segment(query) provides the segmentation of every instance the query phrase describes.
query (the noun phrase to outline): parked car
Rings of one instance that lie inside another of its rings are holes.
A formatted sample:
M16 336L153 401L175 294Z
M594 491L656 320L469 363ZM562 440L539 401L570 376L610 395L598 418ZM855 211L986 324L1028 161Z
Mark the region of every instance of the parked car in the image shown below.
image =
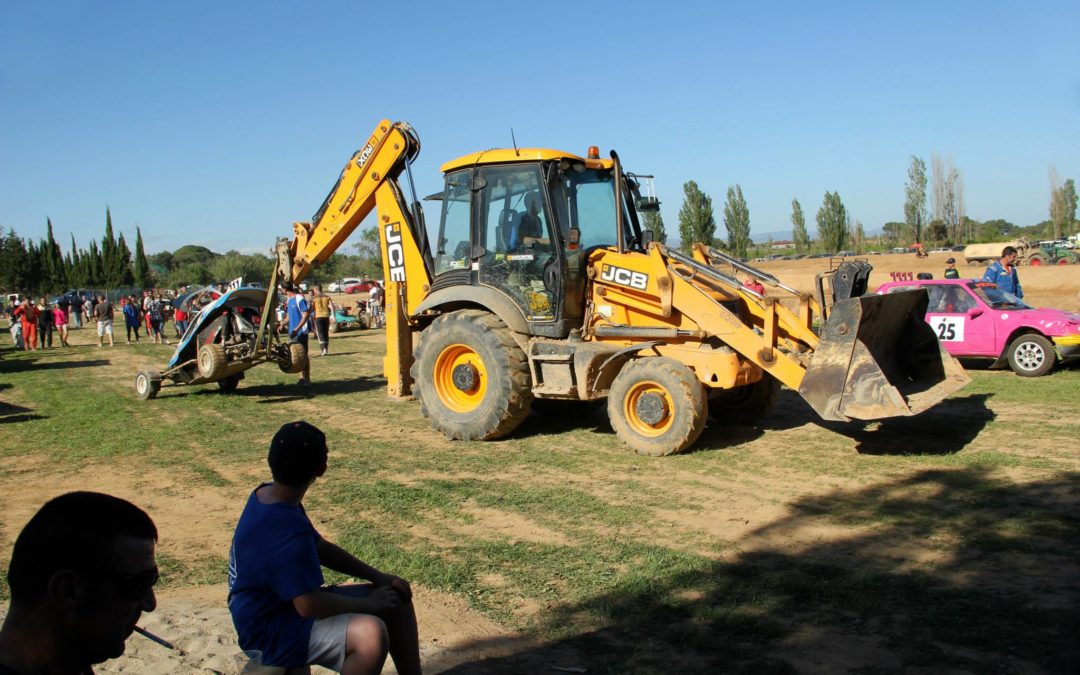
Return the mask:
M334 293L344 292L343 287L354 284L361 283L363 279L357 278L344 278L330 283L327 288L327 292Z
M1009 367L1020 376L1038 376L1048 374L1056 363L1077 358L1080 354L1080 314L1051 308L1032 308L1016 297L987 282L958 279L937 279L888 282L879 288L876 293L885 294L922 288L928 291L929 302L925 317L948 352L955 357L992 359L991 367Z
M364 280L344 286L341 290L348 294L360 293L367 292L377 284L377 282L373 280Z

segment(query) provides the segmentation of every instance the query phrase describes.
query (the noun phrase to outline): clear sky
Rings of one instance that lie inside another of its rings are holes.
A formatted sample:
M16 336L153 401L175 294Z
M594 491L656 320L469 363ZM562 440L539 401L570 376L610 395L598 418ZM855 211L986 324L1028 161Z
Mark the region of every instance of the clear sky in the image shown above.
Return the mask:
M1080 1L878 2L484 2L132 2L0 2L0 226L36 239L44 235L47 215L65 251L72 232L81 247L103 232L105 205L111 206L114 224L132 243L139 224L149 253L194 242L216 250L268 251L275 237L291 234L291 221L311 218L344 165L382 117L407 121L419 130L424 148L413 169L421 195L441 190L440 164L470 151L509 146L511 126L520 146L552 147L584 154L589 144L617 150L629 170L654 174L668 233L676 233L683 182L693 179L712 197L720 234L727 186L742 184L754 234L789 229L791 198L801 201L811 230L825 190L835 190L868 231L901 219L909 155L951 157L963 175L967 213L976 219L1004 218L1022 226L1048 218L1050 164L1062 178L1080 178Z

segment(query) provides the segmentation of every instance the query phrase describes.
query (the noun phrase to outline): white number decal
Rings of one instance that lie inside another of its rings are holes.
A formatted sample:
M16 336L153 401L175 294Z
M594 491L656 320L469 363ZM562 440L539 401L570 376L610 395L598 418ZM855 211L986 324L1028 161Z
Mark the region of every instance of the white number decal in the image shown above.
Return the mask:
M964 342L964 334L965 320L961 317L953 317L943 316L941 317L932 317L928 319L928 323L933 327L935 333L940 341L951 342Z

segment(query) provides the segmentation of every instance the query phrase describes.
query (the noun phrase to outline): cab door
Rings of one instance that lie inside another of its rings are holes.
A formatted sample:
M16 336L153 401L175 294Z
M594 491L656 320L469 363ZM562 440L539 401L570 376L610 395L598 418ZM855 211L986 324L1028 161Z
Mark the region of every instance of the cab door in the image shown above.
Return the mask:
M540 165L535 163L480 167L478 171L478 193L475 198L477 245L483 249L478 262L478 283L506 293L520 308L530 324L556 321L561 300L561 277L557 243Z
M964 284L929 284L924 286L928 291L929 299L926 320L948 352L955 356L983 356L996 357L1000 350L996 349L996 326L990 314Z

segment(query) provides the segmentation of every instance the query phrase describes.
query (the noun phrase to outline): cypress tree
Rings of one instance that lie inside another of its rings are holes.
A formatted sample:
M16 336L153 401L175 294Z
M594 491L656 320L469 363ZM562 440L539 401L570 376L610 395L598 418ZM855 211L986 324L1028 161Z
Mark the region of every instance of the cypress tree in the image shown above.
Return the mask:
M114 280L119 269L116 259L117 255L117 246L111 219L111 211L107 205L106 214L106 228L104 238L103 236L100 252L99 283L111 286L115 286Z
M127 245L123 234L121 233L118 240L115 258L116 269L114 269L115 281L112 287L129 286L133 284L134 278L131 267L131 252Z
M137 227L137 236L134 256L134 281L135 285L141 288L147 288L151 285L150 280L150 271L148 261L145 254L143 240L141 236L141 229Z

